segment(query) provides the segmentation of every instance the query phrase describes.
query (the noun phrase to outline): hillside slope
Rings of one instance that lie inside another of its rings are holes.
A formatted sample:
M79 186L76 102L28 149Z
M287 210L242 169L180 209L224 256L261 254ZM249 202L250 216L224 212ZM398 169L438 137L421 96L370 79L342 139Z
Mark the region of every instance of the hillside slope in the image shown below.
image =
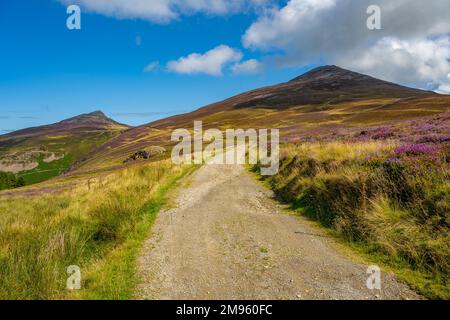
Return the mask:
M431 92L408 88L334 66L323 66L285 83L258 89L235 96L226 100L203 107L193 112L164 119L132 129L105 144L79 170L94 170L112 165L118 165L130 154L148 146L171 146L170 135L174 128L193 128L193 120L202 120L205 128L214 127L222 129L230 127L235 128L281 128L282 139L286 141L296 140L305 136L337 131L343 128L355 128L392 122L450 111L450 96L444 96Z
M0 136L0 171L16 173L28 184L39 182L58 175L66 170L77 161L82 160L102 144L129 128L128 126L120 124L107 117L100 110L92 113L80 115L54 124L25 129Z

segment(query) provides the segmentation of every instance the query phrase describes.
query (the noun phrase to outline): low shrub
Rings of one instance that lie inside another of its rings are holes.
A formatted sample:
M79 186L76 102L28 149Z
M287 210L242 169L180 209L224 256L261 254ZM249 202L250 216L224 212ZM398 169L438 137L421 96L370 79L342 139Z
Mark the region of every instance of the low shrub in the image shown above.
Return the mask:
M11 189L21 187L25 185L25 180L24 182L23 178L19 178L14 174L12 173L0 172L0 190Z

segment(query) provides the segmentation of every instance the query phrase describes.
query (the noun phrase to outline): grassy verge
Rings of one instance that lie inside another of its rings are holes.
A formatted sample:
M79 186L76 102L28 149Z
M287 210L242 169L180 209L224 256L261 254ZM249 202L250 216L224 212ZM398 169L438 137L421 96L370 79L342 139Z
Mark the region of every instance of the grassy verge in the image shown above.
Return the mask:
M179 174L171 178L142 209L142 216L140 220L127 237L123 244L113 250L106 256L102 259L96 262L88 271L85 278L83 289L78 292L74 292L68 297L92 300L124 300L133 299L135 292L135 288L139 281L136 268L136 260L139 254L144 241L148 238L149 232L156 218L158 213L166 203L166 198L168 191L172 189L179 180L186 175L192 172L193 168L186 168Z
M276 193L280 200L291 205L297 212L319 223L344 242L350 245L369 260L395 272L399 277L425 296L438 299L450 299L449 281L450 267L449 209L450 197L450 187L448 169L448 147L425 148L424 146L401 146L395 142L384 141L380 142L347 143L343 142L307 143L300 146L290 145L284 147L279 174L264 180Z
M190 168L177 166L167 160L156 163L145 164L125 169L113 174L104 182L89 186L81 186L70 192L59 195L50 195L29 199L19 198L0 201L0 299L85 299L123 299L130 298L136 281L135 268L135 260L140 247L147 235L157 213L164 203L166 193L178 179L188 172ZM75 264L81 268L82 290L74 292L66 291L67 267Z

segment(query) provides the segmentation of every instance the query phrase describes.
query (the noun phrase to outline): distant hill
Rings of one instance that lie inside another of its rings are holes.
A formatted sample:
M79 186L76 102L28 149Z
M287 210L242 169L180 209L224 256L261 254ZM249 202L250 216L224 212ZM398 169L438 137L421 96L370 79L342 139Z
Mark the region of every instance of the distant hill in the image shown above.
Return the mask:
M16 138L27 138L37 136L64 134L70 134L94 131L99 131L120 130L129 128L127 125L121 124L109 118L101 111L96 111L91 113L79 115L54 124L24 129L9 133L4 135L0 135L0 149L2 146L2 142Z
M0 136L0 171L14 173L23 178L27 184L39 182L58 175L67 170L75 163L82 160L108 140L129 129L129 127L112 120L99 110L92 113L80 115L54 124L24 129Z
M272 109L280 111L298 106L310 106L311 111L323 110L324 106L336 106L341 104L372 100L425 98L430 97L439 97L436 93L406 87L384 81L362 74L354 72L335 66L323 66L315 69L288 82L273 86L265 87L244 93L214 104L209 105L186 115L181 115L155 122L154 126L164 126L182 122L187 119L205 116L220 112L242 109L257 108Z
M202 120L205 128L211 127L222 128L281 128L282 139L292 141L304 136L336 131L343 128L375 125L450 111L450 96L441 95L431 92L406 87L340 68L336 66L323 66L310 71L288 82L277 85L256 89L204 107L193 112L164 119L142 126L134 128L113 139L101 147L93 157L89 159L81 169L85 170L102 167L107 163L119 163L132 153L149 146L167 146L171 144L170 139L171 131L176 128L192 128L194 120Z

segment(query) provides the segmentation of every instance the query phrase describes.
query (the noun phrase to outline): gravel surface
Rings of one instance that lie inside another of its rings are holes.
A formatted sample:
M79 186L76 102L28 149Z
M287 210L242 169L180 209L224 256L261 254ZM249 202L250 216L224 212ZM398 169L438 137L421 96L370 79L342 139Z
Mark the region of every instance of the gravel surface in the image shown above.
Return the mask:
M149 238L144 245L138 264L141 281L136 292L136 299L186 299L190 300L205 299L309 299L421 299L408 286L395 280L393 275L382 273L382 290L369 290L366 285L368 265L363 265L350 259L327 234L304 218L291 214L275 201L271 192L258 183L241 166L225 166L207 165L198 170L193 176L190 185L180 189L176 208L160 213Z

